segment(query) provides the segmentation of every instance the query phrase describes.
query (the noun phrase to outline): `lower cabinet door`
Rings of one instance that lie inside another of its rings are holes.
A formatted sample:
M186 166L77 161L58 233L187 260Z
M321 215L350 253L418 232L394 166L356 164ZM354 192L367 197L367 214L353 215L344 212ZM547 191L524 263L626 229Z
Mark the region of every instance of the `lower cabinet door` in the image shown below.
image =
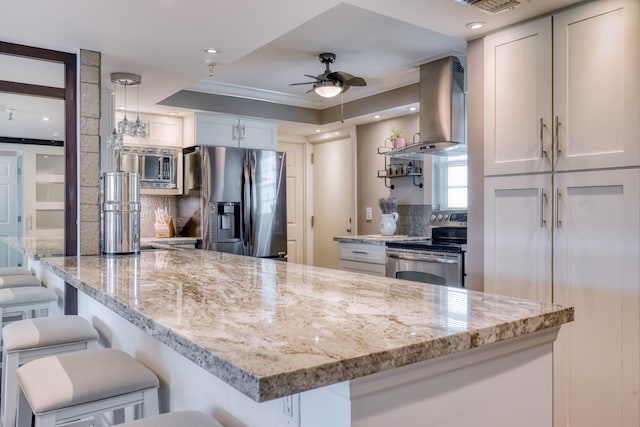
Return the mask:
M606 427L640 426L640 169L636 169L562 173L555 174L554 209L557 215L554 219L554 302L575 307L575 321L563 326L554 345L554 394L555 426Z

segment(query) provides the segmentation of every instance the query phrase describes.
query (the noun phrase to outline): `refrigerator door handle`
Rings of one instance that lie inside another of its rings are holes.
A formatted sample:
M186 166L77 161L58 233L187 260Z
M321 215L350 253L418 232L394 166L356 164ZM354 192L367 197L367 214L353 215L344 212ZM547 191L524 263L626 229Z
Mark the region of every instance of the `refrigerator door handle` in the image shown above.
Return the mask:
M242 198L242 222L243 230L242 234L243 238L243 244L246 255L249 244L251 233L250 211L251 185L250 168L249 170L248 160L245 160L243 164Z

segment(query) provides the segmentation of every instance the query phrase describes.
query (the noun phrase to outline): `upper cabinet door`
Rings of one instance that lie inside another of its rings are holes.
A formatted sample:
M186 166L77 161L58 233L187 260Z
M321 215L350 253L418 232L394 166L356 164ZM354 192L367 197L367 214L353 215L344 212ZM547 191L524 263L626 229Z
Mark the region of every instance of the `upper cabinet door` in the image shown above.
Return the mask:
M616 1L595 2L557 14L554 18L554 96L555 170L575 170L640 165L640 96L639 59L640 51L639 2L635 0Z
M484 136L485 158L485 175L492 175L551 171L552 69L552 43L551 18L544 18L485 37L485 132Z
M250 119L241 119L239 123L240 141L240 146L250 148L276 150L277 148L277 124L272 121L266 121Z

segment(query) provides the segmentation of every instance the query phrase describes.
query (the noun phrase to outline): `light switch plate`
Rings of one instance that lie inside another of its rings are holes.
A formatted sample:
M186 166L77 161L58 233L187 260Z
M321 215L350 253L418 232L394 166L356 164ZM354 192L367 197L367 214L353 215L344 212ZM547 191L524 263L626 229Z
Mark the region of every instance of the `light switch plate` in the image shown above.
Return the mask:
M367 221L371 221L373 217L372 211L372 207L366 207L365 210L365 218Z

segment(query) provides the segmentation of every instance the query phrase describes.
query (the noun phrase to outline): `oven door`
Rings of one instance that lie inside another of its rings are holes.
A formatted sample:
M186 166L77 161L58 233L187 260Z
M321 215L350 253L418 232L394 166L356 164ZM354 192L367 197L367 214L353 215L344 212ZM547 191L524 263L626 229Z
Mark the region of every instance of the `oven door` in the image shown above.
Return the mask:
M433 284L450 286L455 287L464 287L463 278L463 269L462 254L441 252L403 249L387 248L386 277L402 279Z

